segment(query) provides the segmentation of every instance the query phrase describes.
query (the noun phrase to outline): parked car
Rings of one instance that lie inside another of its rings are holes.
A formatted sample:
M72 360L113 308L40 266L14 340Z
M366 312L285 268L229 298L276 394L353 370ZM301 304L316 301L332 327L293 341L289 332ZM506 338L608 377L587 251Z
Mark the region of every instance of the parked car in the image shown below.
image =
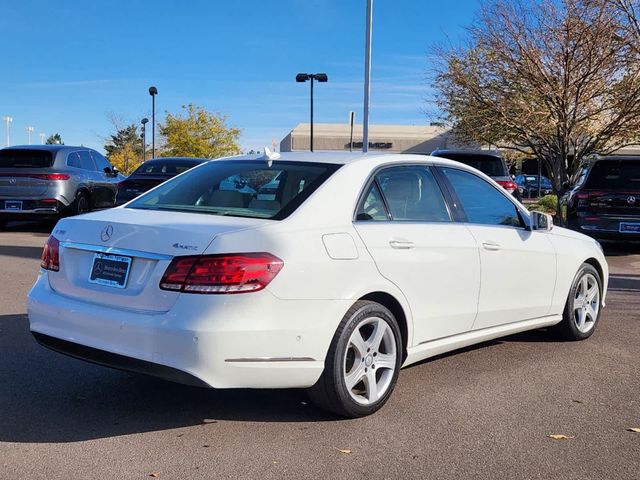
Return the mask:
M143 163L119 185L116 200L116 205L121 205L129 201L152 188L181 173L182 173L195 166L207 161L207 159L201 158L173 157L166 157L157 159L149 160Z
M490 177L520 201L521 197L516 184L510 175L506 163L499 153L494 151L480 150L452 150L440 149L431 153L432 156L450 159L472 167L482 172Z
M100 364L159 376L175 381L216 388L307 388L314 403L341 416L355 417L373 413L385 403L394 389L400 368L445 352L530 329L553 327L564 339L583 340L595 330L607 290L608 266L599 244L585 235L553 226L550 215L528 211L488 176L461 163L429 156L328 153L288 153L279 155L237 157L207 162L162 184L122 207L60 221L45 245L39 277L28 295L29 327L40 344L62 353ZM243 192L218 188L233 176L264 184L279 178L275 199L253 199L245 206ZM513 281L527 271L526 285Z
M62 215L75 215L114 206L118 183L124 178L118 172L103 155L89 148L57 145L44 145L42 146L17 146L0 149L0 227L10 220L58 217Z
M515 181L521 198L531 198L538 197L539 192L541 196L553 194L553 187L551 182L546 176L530 175L520 175L515 177Z
M575 184L566 197L568 226L571 228L599 239L640 240L640 157L610 156L586 164L579 170Z

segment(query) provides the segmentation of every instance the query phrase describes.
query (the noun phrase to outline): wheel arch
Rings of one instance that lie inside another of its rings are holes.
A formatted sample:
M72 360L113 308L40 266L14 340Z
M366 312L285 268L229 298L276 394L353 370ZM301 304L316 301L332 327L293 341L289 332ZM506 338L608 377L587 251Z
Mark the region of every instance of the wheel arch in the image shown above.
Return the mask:
M604 275L604 271L602 266L598 260L594 257L587 258L584 262L594 267L597 271L600 277L601 282L605 282Z
M377 291L366 294L357 300L366 300L375 302L380 304L387 308L393 314L397 321L400 328L402 340L402 348L403 354L402 361L406 361L407 354L409 331L408 318L402 305L394 296L386 292L380 291Z

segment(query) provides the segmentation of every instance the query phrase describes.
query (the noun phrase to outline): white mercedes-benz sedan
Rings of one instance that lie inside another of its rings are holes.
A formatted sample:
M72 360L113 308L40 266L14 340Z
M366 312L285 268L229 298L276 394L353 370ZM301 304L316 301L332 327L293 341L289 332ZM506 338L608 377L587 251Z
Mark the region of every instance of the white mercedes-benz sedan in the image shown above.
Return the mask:
M174 381L216 388L307 388L314 404L345 417L369 415L385 404L394 389L400 368L438 354L506 335L544 327L568 340L584 340L593 333L605 302L609 269L599 244L587 236L554 226L547 215L528 211L494 181L478 171L451 160L417 155L270 153L209 161L170 180L121 207L60 220L44 247L40 274L27 299L30 328L38 342L53 350L102 365L154 375Z

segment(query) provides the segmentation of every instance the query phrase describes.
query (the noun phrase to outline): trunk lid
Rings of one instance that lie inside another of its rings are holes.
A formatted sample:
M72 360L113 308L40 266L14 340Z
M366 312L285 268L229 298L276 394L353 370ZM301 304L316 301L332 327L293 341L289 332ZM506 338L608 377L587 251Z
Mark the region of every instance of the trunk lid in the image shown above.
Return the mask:
M617 192L613 191L581 190L578 194L579 207L586 209L591 213L599 215L616 216L640 216L640 191L624 191Z
M51 182L47 180L45 176L50 171L29 171L28 173L21 171L8 171L4 169L0 169L0 197L6 197L20 199L38 197L44 195L47 191Z
M166 312L172 307L180 294L159 289L159 283L172 258L177 256L202 254L216 235L234 231L257 228L270 222L268 220L207 215L177 212L138 210L126 208L118 208L62 220L56 226L52 234L60 241L60 272L49 272L50 285L56 292L69 297L118 308L150 312ZM131 258L127 281L123 289L90 282L94 266L94 260L98 253L118 255Z

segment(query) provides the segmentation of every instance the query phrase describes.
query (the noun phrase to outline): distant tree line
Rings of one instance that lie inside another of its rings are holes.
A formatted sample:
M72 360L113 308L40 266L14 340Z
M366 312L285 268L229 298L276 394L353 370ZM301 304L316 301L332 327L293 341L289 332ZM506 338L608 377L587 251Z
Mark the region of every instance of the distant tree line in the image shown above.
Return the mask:
M190 104L183 106L180 114L165 113L164 121L158 124L158 136L156 140L156 157L179 156L190 157L213 158L240 153L238 142L241 131L228 125L226 115L210 112L203 107ZM125 174L129 174L143 162L143 147L141 135L141 127L137 124L124 124L112 114L111 121L116 131L107 138L104 147L108 158L112 164ZM145 147L146 153L144 160L152 159L150 125L147 123L146 136L147 143Z

